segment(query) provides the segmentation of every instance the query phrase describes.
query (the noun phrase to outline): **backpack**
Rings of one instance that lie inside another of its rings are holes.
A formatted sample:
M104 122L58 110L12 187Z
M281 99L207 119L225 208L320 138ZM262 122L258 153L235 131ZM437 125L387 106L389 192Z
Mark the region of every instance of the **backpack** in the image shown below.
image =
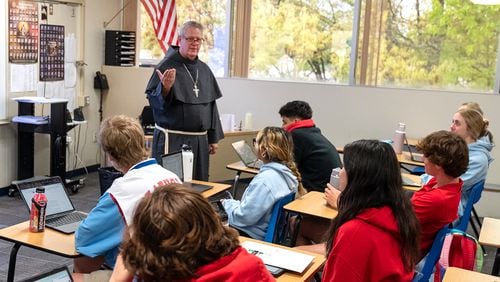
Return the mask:
M415 276L413 280L417 282L430 281L438 282L442 280L446 268L451 266L474 271L481 271L483 260L482 250L477 241L474 237L458 229L450 229L444 226L438 233L428 254L417 266Z
M483 264L483 252L477 240L472 236L458 229L450 229L448 233L445 236L440 258L436 266L436 270L434 277L434 281L441 281L446 269L451 266L478 272L480 272Z

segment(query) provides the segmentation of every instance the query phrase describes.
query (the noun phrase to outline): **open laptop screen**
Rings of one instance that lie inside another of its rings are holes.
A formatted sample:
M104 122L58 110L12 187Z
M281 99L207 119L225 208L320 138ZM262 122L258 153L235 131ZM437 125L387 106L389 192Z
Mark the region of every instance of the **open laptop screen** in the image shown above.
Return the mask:
M30 210L31 208L31 203L32 199L36 192L36 187L44 187L46 196L48 201L46 212L47 216L74 210L74 208L66 192L63 184L58 176L57 178L52 178L46 181L39 181L33 182L31 186L30 183L24 184L20 187L20 191L24 200L27 205Z
M243 162L247 165L255 163L257 161L257 157L256 155L250 146L246 141L243 140L232 143L232 145L235 150L240 157Z
M171 153L162 156L162 166L166 169L174 173L175 174L183 181L183 166L182 151L179 151Z
M69 282L73 281L73 280L66 265L65 267L60 267L47 272L43 273L31 278L22 281L25 282Z

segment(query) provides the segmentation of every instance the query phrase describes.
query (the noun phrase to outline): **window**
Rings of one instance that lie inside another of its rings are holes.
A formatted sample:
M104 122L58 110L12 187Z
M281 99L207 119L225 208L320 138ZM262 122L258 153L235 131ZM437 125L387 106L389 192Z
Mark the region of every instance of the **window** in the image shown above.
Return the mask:
M311 0L302 1L253 0L252 3L249 72L249 78L312 81L318 81L344 84L348 82L352 31L353 7L352 1Z
M220 77L225 75L226 53L228 42L228 36L226 20L227 0L212 0L206 1L184 0L176 0L176 9L179 29L185 21L194 20L203 24L205 40L202 45L199 55L200 59L209 65L215 76ZM140 7L141 33L140 60L140 64L148 64L156 65L163 57L163 53L156 39L152 23L144 8L141 3Z
M498 35L500 28L500 6L475 5L468 1L456 0L442 1L420 0L411 1L405 0L375 0L364 1L361 31L359 35L359 53L361 58L357 65L357 81L362 85L385 86L492 92L495 81L495 71L497 63Z
M250 0L176 0L179 25L190 18L199 21L206 27L205 34L206 38L200 56L211 68L218 77L231 75L259 79L314 82L408 88L423 88L492 93L497 92L500 85L500 60L498 56L500 52L500 5L474 5L471 1L452 0ZM163 56L154 37L150 21L142 9L142 23L150 28L142 28L141 60L147 56L158 61Z

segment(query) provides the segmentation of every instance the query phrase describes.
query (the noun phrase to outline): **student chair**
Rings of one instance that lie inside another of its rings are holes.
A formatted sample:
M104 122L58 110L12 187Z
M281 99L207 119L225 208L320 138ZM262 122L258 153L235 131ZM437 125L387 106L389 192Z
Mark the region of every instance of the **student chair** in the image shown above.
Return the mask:
M477 214L474 208L474 204L478 202L481 197L482 192L484 188L485 181L483 180L474 184L471 189L471 193L464 209L463 214L459 221L459 224L455 228L465 232L468 226L469 220L476 237L479 237L479 233L478 231L481 227L481 223ZM479 227L478 229L474 220L475 218L476 222ZM475 217L471 217L472 212Z
M444 242L445 237L449 230L448 225L446 225L436 235L430 250L425 258L425 262L423 267L420 273L414 277L413 282L428 282L430 277L434 273L434 268L440 257Z
M268 228L264 238L264 241L272 243L283 244L286 238L287 234L287 230L288 224L283 207L295 199L295 193L290 193L279 200L274 204L272 213Z

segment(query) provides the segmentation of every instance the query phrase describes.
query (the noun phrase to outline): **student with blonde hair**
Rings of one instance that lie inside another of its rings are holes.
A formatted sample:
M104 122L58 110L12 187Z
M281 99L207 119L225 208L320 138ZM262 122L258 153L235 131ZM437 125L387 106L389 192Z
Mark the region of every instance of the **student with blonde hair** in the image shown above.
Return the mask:
M493 160L490 153L493 147L493 136L488 130L489 122L484 119L480 111L476 110L469 106L458 110L454 115L450 127L450 131L461 137L467 144L469 152L469 161L467 171L460 176L463 181L462 194L459 210L459 215L461 216L469 198L472 186L479 181L486 179L488 169L490 164Z
M116 267L110 281L132 281L135 275L136 281L249 281L275 281L265 267L260 258L250 254L240 246L237 232L231 228L224 226L209 202L200 194L190 190L179 184L172 184L155 189L153 193L149 193L139 202L129 230L130 236L124 240Z
M230 199L223 200L223 204L228 216L229 224L239 230L242 235L247 235L253 238L261 240L264 238L268 227L274 205L278 200L291 193L297 193L296 197L305 193L301 183L301 177L294 162L293 155L293 142L289 134L284 129L277 127L266 127L258 133L255 142L255 148L258 157L264 164L260 169L259 173L253 178L243 195L241 201Z
M180 179L173 173L158 165L155 159L148 159L144 143L144 135L142 127L136 119L122 115L107 118L102 122L99 134L99 142L109 162L116 169L123 173L123 177L115 179L109 189L100 197L96 206L90 212L87 217L80 225L75 234L75 247L77 252L83 256L74 259L74 271L78 273L89 273L98 270L103 263L109 267L114 267L125 228L131 221L137 202L148 192L157 187L170 183L180 183ZM99 272L84 275L83 279L93 279ZM102 280L107 278L101 277L94 279Z

